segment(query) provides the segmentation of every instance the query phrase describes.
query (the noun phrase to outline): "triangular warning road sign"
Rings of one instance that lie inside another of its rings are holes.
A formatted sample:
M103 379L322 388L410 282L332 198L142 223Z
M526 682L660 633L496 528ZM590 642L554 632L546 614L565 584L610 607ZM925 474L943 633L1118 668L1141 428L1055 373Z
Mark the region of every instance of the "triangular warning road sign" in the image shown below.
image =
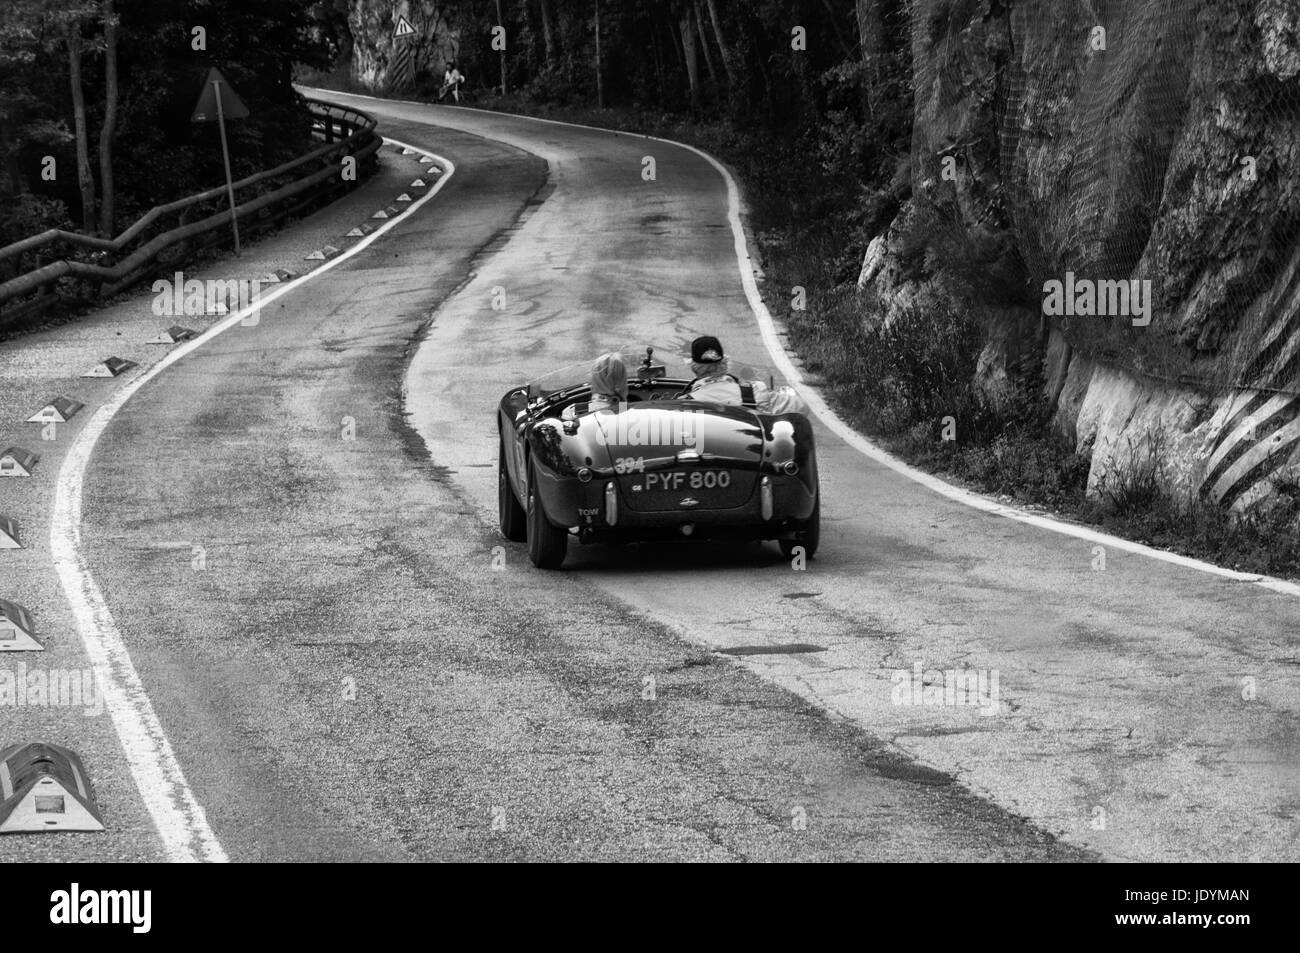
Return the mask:
M228 120L245 118L249 115L249 111L227 82L219 70L214 67L209 69L197 104L192 114L191 121L195 122L208 121L216 121L218 117L217 91L220 90L221 117Z
M127 370L136 366L135 362L115 357L110 357L80 376L85 377L115 377Z
M26 420L30 423L65 423L85 405L66 397L57 397Z
M34 626L27 608L0 598L0 652L15 651L44 651L44 646L36 640Z
M189 340L197 336L196 331L176 325L171 327L154 338L150 339L144 343L167 345Z
M18 628L5 625L0 621L0 653L8 652L45 651L45 647L30 634Z
M31 785L15 798L12 805L6 805L6 816L0 822L0 833L64 831L95 832L104 831L104 825L81 800L54 778L46 777Z
M89 784L85 767L74 751L51 743L35 742L8 746L0 752L0 834L70 831L104 831L103 819Z
M30 477L33 470L39 459L39 455L18 447L9 447L0 454L0 477Z
M416 31L409 21L405 16L400 16L393 34L394 38L401 38L415 35Z

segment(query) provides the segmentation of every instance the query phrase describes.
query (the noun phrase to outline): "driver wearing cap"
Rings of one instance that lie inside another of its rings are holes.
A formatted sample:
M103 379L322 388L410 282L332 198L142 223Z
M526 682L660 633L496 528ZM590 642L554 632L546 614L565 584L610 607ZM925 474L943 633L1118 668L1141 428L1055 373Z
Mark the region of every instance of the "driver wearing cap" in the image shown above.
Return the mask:
M806 413L808 407L792 388L785 386L770 388L761 381L743 381L730 373L721 343L716 336L707 335L696 338L692 343L689 363L695 378L679 397L733 406L749 406L763 413L778 414L793 412Z
M721 343L716 336L706 335L697 338L692 342L690 364L694 379L683 396L692 399L730 405L741 405L745 402L740 380L728 373L728 367Z

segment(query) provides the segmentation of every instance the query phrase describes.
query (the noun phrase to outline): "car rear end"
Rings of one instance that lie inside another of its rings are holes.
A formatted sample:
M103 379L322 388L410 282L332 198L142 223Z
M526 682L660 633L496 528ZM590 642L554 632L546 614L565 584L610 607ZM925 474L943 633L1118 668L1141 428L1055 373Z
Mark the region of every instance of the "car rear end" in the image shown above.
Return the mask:
M743 408L729 408L685 402L661 406L655 402L631 405L620 413L597 415L604 455L590 454L592 464L578 469L581 500L576 508L580 538L587 542L701 538L720 539L773 539L795 531L813 512L817 483L815 455L811 429L803 415L762 416Z

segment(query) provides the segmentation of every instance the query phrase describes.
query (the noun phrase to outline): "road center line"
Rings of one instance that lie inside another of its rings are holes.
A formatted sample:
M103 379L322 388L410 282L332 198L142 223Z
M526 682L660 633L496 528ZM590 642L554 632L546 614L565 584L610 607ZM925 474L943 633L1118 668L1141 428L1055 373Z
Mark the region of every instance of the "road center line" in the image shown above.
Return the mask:
M276 287L252 305L232 314L190 342L182 344L149 369L126 383L110 400L98 408L72 442L56 481L50 536L53 563L72 611L78 633L100 683L100 690L130 767L134 782L162 840L169 859L176 862L224 862L228 859L187 783L101 591L92 576L82 548L81 519L84 480L95 444L118 412L136 392L165 369L239 323L243 319L363 251L439 193L456 171L453 162L428 150L386 137L384 142L434 157L445 172L432 188L409 206L407 213L384 223L349 249L305 275Z

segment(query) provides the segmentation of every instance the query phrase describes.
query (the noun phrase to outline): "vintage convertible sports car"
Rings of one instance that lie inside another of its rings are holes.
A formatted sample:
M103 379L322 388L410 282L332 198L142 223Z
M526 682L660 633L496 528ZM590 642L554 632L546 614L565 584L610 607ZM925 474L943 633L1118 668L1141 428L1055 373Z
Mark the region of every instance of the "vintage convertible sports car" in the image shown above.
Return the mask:
M646 348L644 360L625 358L629 381L628 402L616 408L590 407L589 363L567 368L506 392L499 405L499 516L501 533L511 541L527 541L530 560L540 568L560 568L571 536L584 544L692 539L776 540L788 559L800 548L811 559L819 543L820 505L816 455L812 427L803 412L764 413L757 404L734 406L684 398L690 376L667 377L667 367L654 361L652 348ZM732 362L731 373L739 378L763 380L751 369ZM755 388L746 387L743 395L752 401Z

